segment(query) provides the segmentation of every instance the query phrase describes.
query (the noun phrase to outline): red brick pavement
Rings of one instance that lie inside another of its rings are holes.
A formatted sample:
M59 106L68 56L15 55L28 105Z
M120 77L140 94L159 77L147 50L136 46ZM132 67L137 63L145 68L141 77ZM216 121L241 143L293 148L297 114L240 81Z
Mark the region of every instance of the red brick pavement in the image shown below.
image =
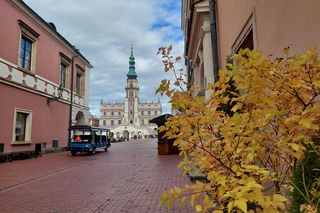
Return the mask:
M60 212L133 212L194 212L188 205L181 208L174 207L168 210L164 207L158 208L159 198L162 192L173 186L180 186L190 183L189 179L181 174L181 171L177 169L177 165L180 159L179 156L157 155L156 144L156 140L132 140L128 142L115 144L106 152L98 152L95 156L85 155L72 157L68 152L44 155L43 157L33 159L0 164L0 212L49 212L53 213Z

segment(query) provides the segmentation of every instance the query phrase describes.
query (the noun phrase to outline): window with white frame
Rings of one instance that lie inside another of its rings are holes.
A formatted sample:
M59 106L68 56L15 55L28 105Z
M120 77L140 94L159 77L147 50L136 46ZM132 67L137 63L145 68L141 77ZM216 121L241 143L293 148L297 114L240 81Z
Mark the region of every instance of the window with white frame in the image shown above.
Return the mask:
M68 79L67 81L68 77L67 79L68 74L69 66L67 63L61 62L60 67L60 80L59 85L63 88L68 88Z
M19 59L18 64L21 69L33 72L35 71L36 47L36 43L37 39L40 35L25 23L21 20L18 20L20 27L21 33L19 47Z
M14 119L13 137L12 139L13 143L23 143L30 142L31 144L31 136L32 116L32 112L27 110L17 109L15 110Z
M84 96L84 71L83 71L79 69L77 70L76 79L76 93L82 96Z
M33 47L32 49L33 43L33 41L26 36L22 34L21 37L20 44L19 65L20 67L25 69L31 71L32 63L32 53Z

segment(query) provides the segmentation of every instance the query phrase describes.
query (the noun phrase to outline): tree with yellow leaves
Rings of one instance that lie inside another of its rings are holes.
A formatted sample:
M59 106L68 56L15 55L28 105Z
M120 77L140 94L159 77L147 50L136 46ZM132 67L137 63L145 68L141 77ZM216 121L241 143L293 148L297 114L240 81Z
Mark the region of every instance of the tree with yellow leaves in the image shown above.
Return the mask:
M176 64L182 61L180 57L174 58L171 53L172 46L159 48L159 54L161 54L166 72L172 71L177 79L174 83L164 79L156 91L162 95L166 95L170 98L172 106L179 109L180 113L170 118L165 126L160 127L160 131L165 131L165 136L171 139L175 139L175 145L179 147L183 159L179 166L184 168L185 173L193 169L206 175L207 182L199 182L180 188L175 187L162 195L160 203L170 206L174 202L179 200L182 205L190 195L190 202L197 212L286 212L290 207L288 200L294 187L291 182L293 168L297 162L302 160L307 147L311 145L316 147L311 138L319 135L320 99L320 64L317 51L313 49L309 50L305 55L288 57L288 49L285 49L285 58L271 59L258 51L242 50L237 54L232 56L233 64L228 64L227 69L219 71L219 80L215 83L208 86L207 90L212 91L210 98L206 100L201 97L192 97L196 85L186 85L183 75L175 70ZM308 203L308 207L315 209L319 208L319 203ZM229 105L229 110L224 109Z

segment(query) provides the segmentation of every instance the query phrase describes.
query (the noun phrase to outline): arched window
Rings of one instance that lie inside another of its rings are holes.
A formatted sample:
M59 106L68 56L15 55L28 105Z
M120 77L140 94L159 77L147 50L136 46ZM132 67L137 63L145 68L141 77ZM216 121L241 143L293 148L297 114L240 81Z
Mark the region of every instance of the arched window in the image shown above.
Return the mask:
M113 127L114 123L114 120L111 120L111 124Z
M112 117L114 114L113 110L111 113Z
M103 125L106 126L106 120L103 120Z
M148 111L148 115L151 115L151 111Z

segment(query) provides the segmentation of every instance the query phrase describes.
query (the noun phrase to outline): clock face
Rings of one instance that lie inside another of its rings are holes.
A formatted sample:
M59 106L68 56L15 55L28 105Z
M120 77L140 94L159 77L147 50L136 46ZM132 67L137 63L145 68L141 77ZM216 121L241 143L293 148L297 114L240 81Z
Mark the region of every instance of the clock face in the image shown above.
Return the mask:
M130 98L131 97L133 97L133 92L131 90L129 93Z

